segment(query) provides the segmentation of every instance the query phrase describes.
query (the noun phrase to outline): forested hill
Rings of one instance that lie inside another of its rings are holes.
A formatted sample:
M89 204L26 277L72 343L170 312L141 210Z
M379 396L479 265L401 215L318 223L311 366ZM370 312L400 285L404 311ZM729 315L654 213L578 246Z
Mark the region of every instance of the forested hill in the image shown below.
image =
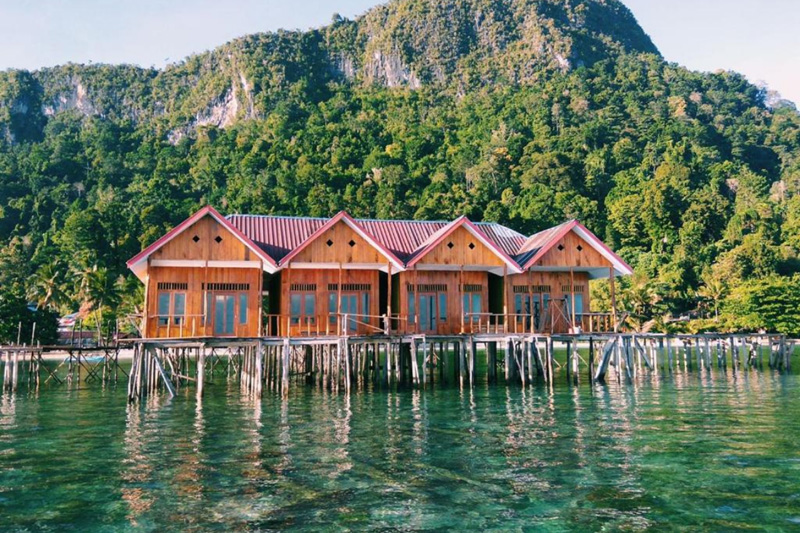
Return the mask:
M334 15L330 26L311 31L266 33L244 37L161 70L124 66L70 64L34 72L0 72L0 285L4 291L57 310L102 309L106 316L130 312L141 297L140 285L125 270L124 261L200 206L209 202L223 211L328 216L344 208L357 217L440 219L466 214L473 220L496 220L528 234L577 216L619 251L643 276L629 287L624 304L641 319L724 304L744 316L749 296L737 290L786 283L797 269L800 244L800 119L794 106L780 102L768 107L765 92L734 73L699 74L665 61L626 7L617 0L395 0L352 21Z

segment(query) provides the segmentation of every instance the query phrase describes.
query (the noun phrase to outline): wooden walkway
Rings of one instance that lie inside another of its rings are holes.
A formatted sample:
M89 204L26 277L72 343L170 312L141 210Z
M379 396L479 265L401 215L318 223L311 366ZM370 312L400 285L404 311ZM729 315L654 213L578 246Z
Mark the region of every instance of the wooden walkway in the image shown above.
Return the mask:
M632 381L643 373L670 373L680 371L710 371L714 368L739 372L766 369L789 372L794 342L781 335L691 335L616 334L565 336L482 334L445 336L419 335L397 336L230 339L154 340L138 342L128 389L131 402L164 388L171 395L179 388L193 384L197 395L201 397L205 384L221 374L237 380L244 394L260 396L268 389L287 395L291 384L307 384L333 391L348 392L355 388L399 386L426 388L433 385L474 386L480 378L492 383L517 383L523 386L537 382L551 384L562 375L572 384L579 381L604 382L609 379Z
M419 335L351 337L328 336L297 338L270 337L226 339L215 338L132 340L133 357L128 370L119 363L120 345L99 348L0 346L2 391L15 391L23 386L38 390L41 386L75 385L94 382L116 382L127 377L128 401L137 401L148 395L163 393L175 396L181 388L191 387L201 397L208 383L236 380L244 394L259 397L269 390L287 396L291 386L302 385L315 386L335 392L389 386L425 388L436 385L471 387L480 382L528 385L535 383L552 384L565 377L567 382L635 381L640 375L719 370L742 372L769 369L782 372L791 372L791 355L797 342L780 335L755 334L749 335L708 334L704 335L612 334L573 335L487 334L469 335ZM64 357L53 362L51 353L63 351Z

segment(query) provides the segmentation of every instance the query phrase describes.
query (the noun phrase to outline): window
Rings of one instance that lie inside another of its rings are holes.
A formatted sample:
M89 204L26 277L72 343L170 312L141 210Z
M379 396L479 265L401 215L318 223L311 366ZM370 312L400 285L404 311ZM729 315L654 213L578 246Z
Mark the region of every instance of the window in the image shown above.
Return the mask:
M357 304L357 294L341 294L341 311L343 318L347 316L347 329L351 331L356 331L356 322L358 313Z
M542 310L541 308L539 319L537 320L539 329L544 329L547 323L551 319L550 300L550 293L543 293L542 296Z
M203 325L210 325L212 322L213 297L213 294L207 291L205 299L205 303L203 315Z
M290 308L291 324L295 325L299 324L300 320L301 311L302 303L302 295L300 294L294 293L290 295Z
M315 294L309 293L304 294L304 310L305 318L304 323L308 323L315 324L316 308L316 298Z
M416 315L415 306L415 293L412 291L408 291L408 324L415 324L415 313Z
M247 324L248 306L248 293L239 293L239 324L243 325Z
M439 318L441 322L447 322L447 294L443 293L439 293Z
M184 322L185 311L186 293L173 293L173 323L176 325L182 325Z
M482 294L478 293L474 293L470 296L472 296L472 304L471 313L478 314L482 313Z
M565 295L565 303L567 315L571 320L576 322L580 320L583 313L583 294L575 294L575 317L572 317L572 304L570 295Z
M290 322L292 325L307 324L314 324L316 319L316 294L309 292L294 292L290 294Z
M369 323L369 319L368 315L370 314L370 305L369 307L370 300L370 296L369 292L362 292L361 304L362 306L361 311L362 315L360 320L365 323Z
M531 309L530 302L530 294L515 294L514 305L514 313L517 315L526 315L530 314Z
M235 316L234 318L235 306L235 300L233 295L227 294L215 294L213 298L214 335L232 335L234 332Z
M329 304L328 308L329 314L329 323L334 326L337 324L338 305L337 302L337 293L331 292L329 295Z
M170 307L171 293L167 292L162 292L158 294L158 307L157 311L158 319L158 325L166 327L169 323Z
M159 327L165 327L171 324L179 326L185 323L185 313L186 293L181 293L166 291L158 292L157 305L157 318Z

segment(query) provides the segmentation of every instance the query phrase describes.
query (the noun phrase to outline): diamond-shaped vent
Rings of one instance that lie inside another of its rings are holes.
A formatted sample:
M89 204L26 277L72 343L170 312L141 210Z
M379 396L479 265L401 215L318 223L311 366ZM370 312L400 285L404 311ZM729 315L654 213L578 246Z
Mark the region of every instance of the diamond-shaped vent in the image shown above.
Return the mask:
M329 239L326 243L328 247L330 247L334 244L333 241Z
M454 248L454 244L451 242L450 241L447 245L448 248L450 249Z
M564 246L560 244L558 247L559 252L560 251L563 251L564 250Z
M577 248L578 251L581 252L583 251L583 247L580 245L578 245Z
M475 249L475 245L474 243L470 243L469 246L470 249L473 250Z
M195 235L192 240L196 243L199 242L200 239L199 236Z
M215 239L215 240L217 243L221 243L223 239L222 238L221 236L217 236Z
M351 247L351 248L355 246L356 244L356 242L352 240L347 244Z

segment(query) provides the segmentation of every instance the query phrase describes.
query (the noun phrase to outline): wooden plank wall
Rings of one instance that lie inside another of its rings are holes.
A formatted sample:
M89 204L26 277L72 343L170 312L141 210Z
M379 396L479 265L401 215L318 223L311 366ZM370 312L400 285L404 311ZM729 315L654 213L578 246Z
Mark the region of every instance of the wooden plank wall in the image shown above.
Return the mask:
M251 337L259 335L259 321L261 310L260 284L262 273L259 263L257 268L248 269L238 268L200 268L150 267L148 283L147 314L147 326L144 337L154 338L179 337L182 331L184 337L191 336L193 326L196 336L213 336L213 324L205 324L202 319L204 308L204 292L202 288L204 283L249 284L248 297L248 311L247 324L241 326L237 318L233 337ZM175 292L186 292L186 322L183 329L174 325L167 326L158 326L157 318L158 310L158 286L159 282L174 283L187 283L188 290ZM238 302L236 302L236 311L238 314Z
M569 290L563 290L569 287L571 278L570 272L530 272L509 276L508 282L509 304L509 313L514 314L514 286L549 286L550 301L558 303L550 305L558 305L562 313L554 313L555 320L553 333L567 333L569 326L563 315L567 314L561 303L566 295L570 294ZM588 313L590 309L589 273L585 272L574 272L574 278L575 286L582 289L575 294L582 294L583 302L583 312ZM539 297L539 293L534 293L534 302ZM547 331L550 332L550 324L548 320Z
M281 291L282 295L280 299L281 315L285 317L290 317L290 285L314 285L316 298L316 314L328 316L329 306L329 294L339 291L329 291L329 285L334 284L339 285L340 273L339 269L289 269L281 271ZM386 310L379 310L379 299L380 291L378 270L355 270L341 269L342 286L350 284L370 285L369 310L367 314L377 316L383 315ZM357 329L357 334L375 333L375 330L365 326L359 325ZM378 318L363 321L377 327L384 327ZM326 331L325 324L319 324L323 335ZM300 335L299 328L295 328L294 335ZM337 334L334 327L330 334ZM361 305L359 296L359 310ZM303 331L309 330L306 326ZM358 291L359 295L363 291Z
M210 216L206 216L185 230L151 255L151 260L163 259L168 260L238 261L261 261L258 257L234 235Z
M305 249L291 260L295 263L305 262L312 263L337 263L350 264L354 263L369 264L385 264L389 261L384 256L344 222L340 221L309 243Z
M193 331L196 336L213 336L213 325L203 322L204 303L203 283L249 284L247 325L240 325L237 317L234 336L258 336L261 307L261 294L262 264L260 259L232 233L210 216L206 216L185 230L151 255L148 264L154 260L235 261L252 261L252 268L156 267L148 266L146 324L144 335L148 338L191 336ZM175 291L186 293L186 317L183 329L172 324L168 327L158 325L158 284L163 283L187 283L187 291ZM238 301L235 309L238 315Z
M482 243L463 227L459 227L450 235L444 239L422 257L418 263L423 264L452 265L458 266L462 265L502 267L504 262L497 254Z
M574 232L570 232L551 248L536 264L536 266L555 266L567 268L572 267L612 267L611 263L583 239Z
M436 334L457 334L461 332L462 324L461 316L462 302L462 294L459 287L460 271L430 271L420 270L415 272L411 270L398 274L400 280L399 287L399 309L393 309L394 313L408 319L409 297L413 294L408 291L408 285L414 286L416 278L416 285L445 285L447 289L447 323L437 322ZM468 285L482 285L482 312L488 312L489 301L488 280L488 273L484 272L467 271L463 273L463 284ZM418 324L408 326L408 333L419 332ZM402 325L410 324L407 320L401 320Z

